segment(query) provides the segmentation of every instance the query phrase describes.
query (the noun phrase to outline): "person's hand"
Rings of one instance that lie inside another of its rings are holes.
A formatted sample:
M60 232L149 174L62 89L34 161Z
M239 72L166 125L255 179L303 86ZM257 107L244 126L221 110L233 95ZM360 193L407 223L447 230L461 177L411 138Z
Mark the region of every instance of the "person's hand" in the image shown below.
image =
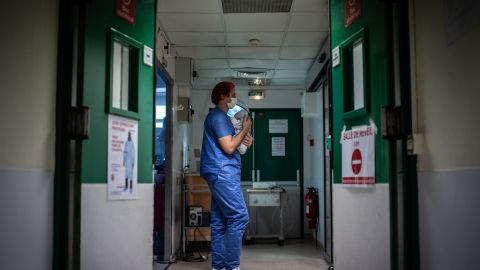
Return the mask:
M250 117L247 115L245 115L243 119L243 129L246 130L250 130L252 122L251 121Z
M242 143L248 147L250 147L251 146L253 142L253 138L250 132L249 131L242 142Z

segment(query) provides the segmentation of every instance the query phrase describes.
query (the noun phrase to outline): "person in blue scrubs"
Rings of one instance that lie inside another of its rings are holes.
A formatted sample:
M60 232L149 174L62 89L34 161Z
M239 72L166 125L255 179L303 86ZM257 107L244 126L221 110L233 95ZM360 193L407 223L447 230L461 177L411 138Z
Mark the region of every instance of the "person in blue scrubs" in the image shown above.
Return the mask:
M253 139L249 132L251 125L251 119L247 116L243 118L243 128L236 136L233 125L226 113L236 105L235 85L230 82L220 82L214 88L211 95L211 101L216 107L210 111L205 120L201 156L200 175L207 180L212 195L211 208L211 234L212 266L213 270L239 270L243 234L248 222L248 213L240 185L241 163L240 154L237 150L238 146L243 142L247 147L251 146Z

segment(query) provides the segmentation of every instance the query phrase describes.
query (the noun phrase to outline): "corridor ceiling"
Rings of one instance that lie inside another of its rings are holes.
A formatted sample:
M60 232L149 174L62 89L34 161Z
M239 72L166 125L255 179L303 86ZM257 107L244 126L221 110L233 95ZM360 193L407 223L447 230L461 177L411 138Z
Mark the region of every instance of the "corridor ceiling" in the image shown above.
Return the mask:
M259 78L267 83L262 89L279 90L304 90L306 74L318 54L328 35L328 0L158 0L157 25L160 31L172 45L172 50L180 57L192 57L195 62L195 68L199 76L194 85L194 90L211 90L216 83L222 80L230 80L235 82L238 88L256 88L252 85L254 79ZM258 40L258 46L252 46L252 41ZM276 12L281 9L288 12Z

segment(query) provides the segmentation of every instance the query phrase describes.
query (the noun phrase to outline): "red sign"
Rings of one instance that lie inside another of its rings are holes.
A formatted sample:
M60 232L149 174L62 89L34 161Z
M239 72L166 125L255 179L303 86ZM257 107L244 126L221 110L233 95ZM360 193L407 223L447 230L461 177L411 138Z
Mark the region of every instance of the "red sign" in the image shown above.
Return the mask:
M116 0L116 15L120 17L125 20L131 24L135 24L135 0Z
M357 175L360 173L362 165L362 157L361 153L359 149L355 149L352 154L352 165L351 163L353 173L356 175Z
M347 27L357 19L361 14L361 5L360 0L345 0L345 26Z

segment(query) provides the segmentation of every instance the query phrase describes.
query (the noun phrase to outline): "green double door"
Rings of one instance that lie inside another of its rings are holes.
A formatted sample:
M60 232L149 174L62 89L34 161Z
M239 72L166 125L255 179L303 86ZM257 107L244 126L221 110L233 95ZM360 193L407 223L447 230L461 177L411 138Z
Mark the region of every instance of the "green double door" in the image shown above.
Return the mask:
M85 121L70 123L85 132L82 138L76 138L75 148L69 149L75 160L72 172L75 182L68 195L72 208L68 222L69 234L74 236L66 240L70 256L58 259L55 263L57 269L151 269L153 216L153 173L154 99L155 95L154 76L154 50L156 1L93 0L89 1L65 1L60 4L65 7L65 21L71 22L71 29L67 29L71 42L66 44L69 48L59 48L60 54L64 50L71 51L72 64L63 68L72 70L72 90L65 102L73 107L83 107Z
M300 183L303 175L302 155L303 151L302 139L302 119L298 109L252 109L251 114L253 123L252 128L254 139L253 145L242 158L242 181L249 182L296 182Z
M417 269L415 250L419 242L405 240L415 238L415 230L409 230L408 226L415 227L414 206L408 203L415 200L415 194L408 196L409 185L413 183L408 173L416 170L406 152L406 138L411 130L409 89L408 18L408 8L404 1L352 0L332 0L330 3L332 64L333 148L333 263L335 268L347 270L352 269ZM414 222L410 225L406 225L409 220Z

